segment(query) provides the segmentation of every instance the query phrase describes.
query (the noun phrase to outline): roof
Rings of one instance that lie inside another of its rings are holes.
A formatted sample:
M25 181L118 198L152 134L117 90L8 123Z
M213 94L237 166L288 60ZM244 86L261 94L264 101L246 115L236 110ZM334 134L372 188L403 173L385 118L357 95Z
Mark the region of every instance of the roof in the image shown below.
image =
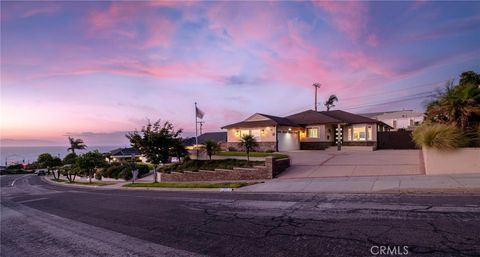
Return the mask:
M198 142L199 144L203 144L207 141L209 140L213 141L217 143L222 142L226 142L227 140L227 132L208 132L206 133L201 134L203 135L198 136ZM188 138L183 141L186 146L193 145L195 144L195 137L190 137L192 138Z
M275 126L299 126L287 118L285 118L263 114L258 113L258 114L263 116L268 119L262 120L257 120L251 121L247 120L240 122L224 126L222 129L229 128L243 128L254 127Z
M346 123L354 124L365 123L377 123L380 121L363 116L351 113L339 110L334 110L332 111L323 111L319 113L321 113Z
M309 110L302 112L285 117L297 124L304 125L320 124L337 123L341 123L342 121L337 119L333 117L331 117L321 113L322 112L317 112L313 110Z
M115 149L108 152L113 156L125 156L138 155L140 154L138 150L134 148L119 148Z
M254 127L277 126L291 126L295 127L318 124L331 124L346 123L351 124L370 123L381 124L390 127L386 124L378 120L363 116L339 110L327 111L320 111L308 110L285 117L280 117L257 113L257 114L267 118L260 120L249 120L249 119L222 127L222 129L235 128L250 128Z

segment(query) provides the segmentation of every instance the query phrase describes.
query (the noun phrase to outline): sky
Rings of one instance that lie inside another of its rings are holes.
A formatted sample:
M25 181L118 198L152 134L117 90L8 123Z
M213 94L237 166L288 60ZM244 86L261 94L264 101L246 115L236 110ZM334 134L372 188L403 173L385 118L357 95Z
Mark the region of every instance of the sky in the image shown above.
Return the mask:
M41 2L1 1L1 145L66 145L67 136L80 137L89 145L128 145L124 133L143 127L147 119L167 121L184 130L184 136L192 136L195 130L194 102L205 112L203 131L220 131L222 126L240 121L257 112L282 116L314 108L314 81L322 84L318 94L321 108L330 94L336 94L339 100L335 108L355 113L409 109L422 111L432 92L464 71L472 70L480 73L480 2L213 2L109 2L73 1Z

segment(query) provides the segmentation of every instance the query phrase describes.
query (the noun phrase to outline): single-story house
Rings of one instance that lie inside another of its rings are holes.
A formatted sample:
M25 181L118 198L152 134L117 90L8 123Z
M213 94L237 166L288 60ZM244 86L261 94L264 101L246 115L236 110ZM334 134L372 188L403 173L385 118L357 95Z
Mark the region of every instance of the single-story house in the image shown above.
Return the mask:
M306 150L320 150L335 145L336 141L335 129L339 126L343 132L342 145L349 146L367 146L376 147L377 135L377 131L386 131L392 128L390 126L380 121L359 115L339 110L327 111L320 111L309 110L284 117L280 117L258 113L254 114L243 121L222 127L222 129L227 129L227 147L231 147L240 149L240 141L241 137L247 134L254 136L259 145L257 150L262 151L270 150L277 151Z
M203 145L206 141L211 141L216 142L216 143L221 145L226 143L227 141L227 132L207 132L198 136L198 143L199 145ZM184 145L188 148L192 148L195 144L196 142L195 137L191 137L183 140Z
M137 149L133 148L118 148L108 152L107 154L109 154L109 158L107 158L107 161L112 162L118 162L122 161L131 160L134 155L136 159L137 158L140 158L143 162L141 155Z

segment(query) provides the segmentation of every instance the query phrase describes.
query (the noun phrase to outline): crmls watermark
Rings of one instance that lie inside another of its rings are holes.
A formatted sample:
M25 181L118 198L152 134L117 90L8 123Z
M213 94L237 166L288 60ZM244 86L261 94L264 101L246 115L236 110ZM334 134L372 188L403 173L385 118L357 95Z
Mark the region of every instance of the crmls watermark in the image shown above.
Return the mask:
M370 248L370 253L374 256L404 256L409 254L408 246L391 246L379 245L375 245L371 247Z

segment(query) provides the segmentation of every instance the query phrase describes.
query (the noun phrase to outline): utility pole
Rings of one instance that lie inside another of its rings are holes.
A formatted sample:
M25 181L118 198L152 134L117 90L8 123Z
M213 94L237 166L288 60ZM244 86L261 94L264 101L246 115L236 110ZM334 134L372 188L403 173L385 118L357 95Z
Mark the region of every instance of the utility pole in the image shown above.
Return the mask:
M317 82L315 83L311 86L315 87L315 101L314 110L317 111L317 105L318 107L317 98L317 89L321 87L321 84Z

